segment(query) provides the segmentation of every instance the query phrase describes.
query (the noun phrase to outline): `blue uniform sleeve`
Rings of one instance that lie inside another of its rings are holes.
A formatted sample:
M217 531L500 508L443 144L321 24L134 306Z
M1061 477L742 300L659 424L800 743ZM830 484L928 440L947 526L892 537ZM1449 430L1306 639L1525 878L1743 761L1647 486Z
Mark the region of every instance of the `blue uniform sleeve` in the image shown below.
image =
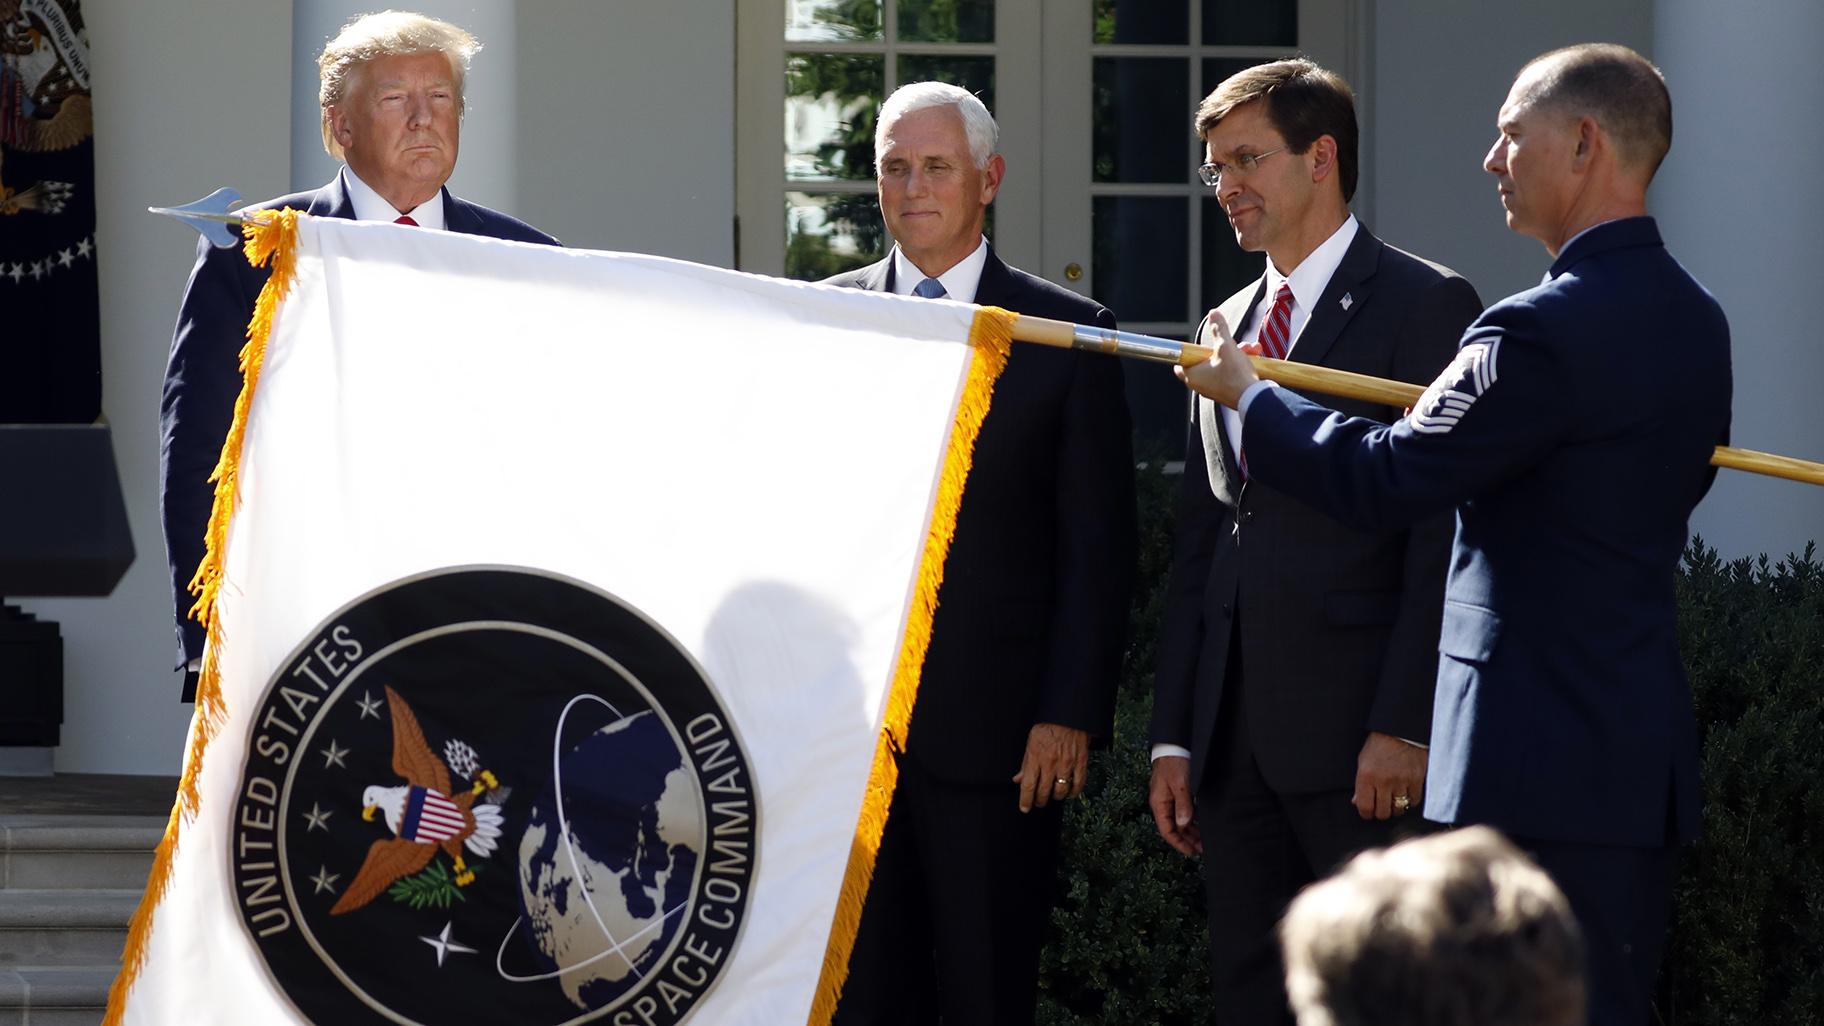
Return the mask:
M1532 466L1567 433L1573 423L1575 383L1530 304L1511 301L1490 309L1467 330L1455 359L1428 388L1410 413L1390 426L1336 413L1285 388L1262 390L1250 405L1245 426L1251 475L1341 520L1369 531L1406 526L1488 490Z

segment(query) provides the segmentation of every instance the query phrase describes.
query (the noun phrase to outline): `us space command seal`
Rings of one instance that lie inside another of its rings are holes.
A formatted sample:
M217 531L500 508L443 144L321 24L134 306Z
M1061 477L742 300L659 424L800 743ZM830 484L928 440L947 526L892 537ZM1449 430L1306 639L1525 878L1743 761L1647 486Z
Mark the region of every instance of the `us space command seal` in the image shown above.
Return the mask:
M365 596L326 620L279 667L255 712L233 820L229 854L236 906L274 981L301 1013L315 1023L602 1023L617 1026L666 1026L686 1021L727 964L738 940L753 881L758 811L748 757L707 676L671 637L636 610L605 593L557 575L512 568L456 568L405 579Z

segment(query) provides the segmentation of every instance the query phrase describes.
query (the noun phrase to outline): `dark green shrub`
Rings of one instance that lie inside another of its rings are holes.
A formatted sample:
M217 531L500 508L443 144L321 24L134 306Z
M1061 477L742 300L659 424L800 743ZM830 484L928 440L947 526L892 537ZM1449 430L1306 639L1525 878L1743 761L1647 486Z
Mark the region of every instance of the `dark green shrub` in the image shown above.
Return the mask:
M1203 896L1198 863L1169 849L1156 833L1146 802L1150 771L1147 731L1158 632L1171 555L1173 511L1180 478L1164 474L1160 460L1151 460L1138 475L1141 532L1139 569L1113 740L1108 751L1095 755L1090 789L1067 809L1060 867L1061 896L1043 958L1039 1021L1044 1026L1088 1026L1094 1024L1186 1026L1208 1022L1209 986Z
M1658 1021L1669 1026L1824 1026L1824 570L1813 549L1775 564L1768 560L1724 562L1699 539L1692 541L1678 579L1681 642L1703 736L1705 836L1685 854L1676 890L1674 919L1657 1000ZM1169 565L1175 477L1166 477L1156 461L1140 474L1141 561L1113 745L1097 756L1091 789L1066 813L1060 895L1043 961L1038 1021L1044 1026L1188 1026L1210 1022L1203 899L1197 864L1174 853L1156 836L1145 800L1149 771L1146 733L1158 627Z
M1824 566L1815 561L1815 546L1776 565L1765 558L1724 562L1698 539L1692 542L1679 583L1681 645L1704 738L1701 771L1705 796L1704 835L1683 857L1676 889L1674 923L1660 986L1660 1020L1670 1026L1824 1025Z

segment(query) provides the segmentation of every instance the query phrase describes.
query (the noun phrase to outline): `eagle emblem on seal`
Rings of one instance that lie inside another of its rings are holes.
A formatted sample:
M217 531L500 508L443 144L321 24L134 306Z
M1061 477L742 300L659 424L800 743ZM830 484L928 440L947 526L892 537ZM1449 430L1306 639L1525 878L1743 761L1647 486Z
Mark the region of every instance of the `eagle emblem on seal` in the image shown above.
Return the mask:
M407 703L389 686L384 688L393 730L392 769L405 783L396 785L370 785L364 789L362 819L372 822L378 816L393 836L373 842L351 884L332 908L330 915L343 915L361 908L403 878L424 870L440 850L450 858L458 888L472 884L476 876L464 858L464 850L484 859L499 846L503 822L499 804L477 800L503 789L493 774L480 766L472 748L459 741L450 741L444 748L461 773L474 781L466 790L453 788L451 766L430 747L416 716Z

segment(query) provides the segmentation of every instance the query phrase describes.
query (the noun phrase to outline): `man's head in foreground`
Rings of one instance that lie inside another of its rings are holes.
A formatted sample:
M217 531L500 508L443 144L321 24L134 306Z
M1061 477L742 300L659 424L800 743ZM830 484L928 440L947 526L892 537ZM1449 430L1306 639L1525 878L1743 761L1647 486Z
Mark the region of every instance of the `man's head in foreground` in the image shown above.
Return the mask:
M1409 840L1387 849L1364 852L1331 877L1306 889L1291 905L1281 926L1289 995L1300 1026L1581 1026L1585 1016L1584 958L1580 932L1566 899L1547 875L1501 835L1483 826Z

